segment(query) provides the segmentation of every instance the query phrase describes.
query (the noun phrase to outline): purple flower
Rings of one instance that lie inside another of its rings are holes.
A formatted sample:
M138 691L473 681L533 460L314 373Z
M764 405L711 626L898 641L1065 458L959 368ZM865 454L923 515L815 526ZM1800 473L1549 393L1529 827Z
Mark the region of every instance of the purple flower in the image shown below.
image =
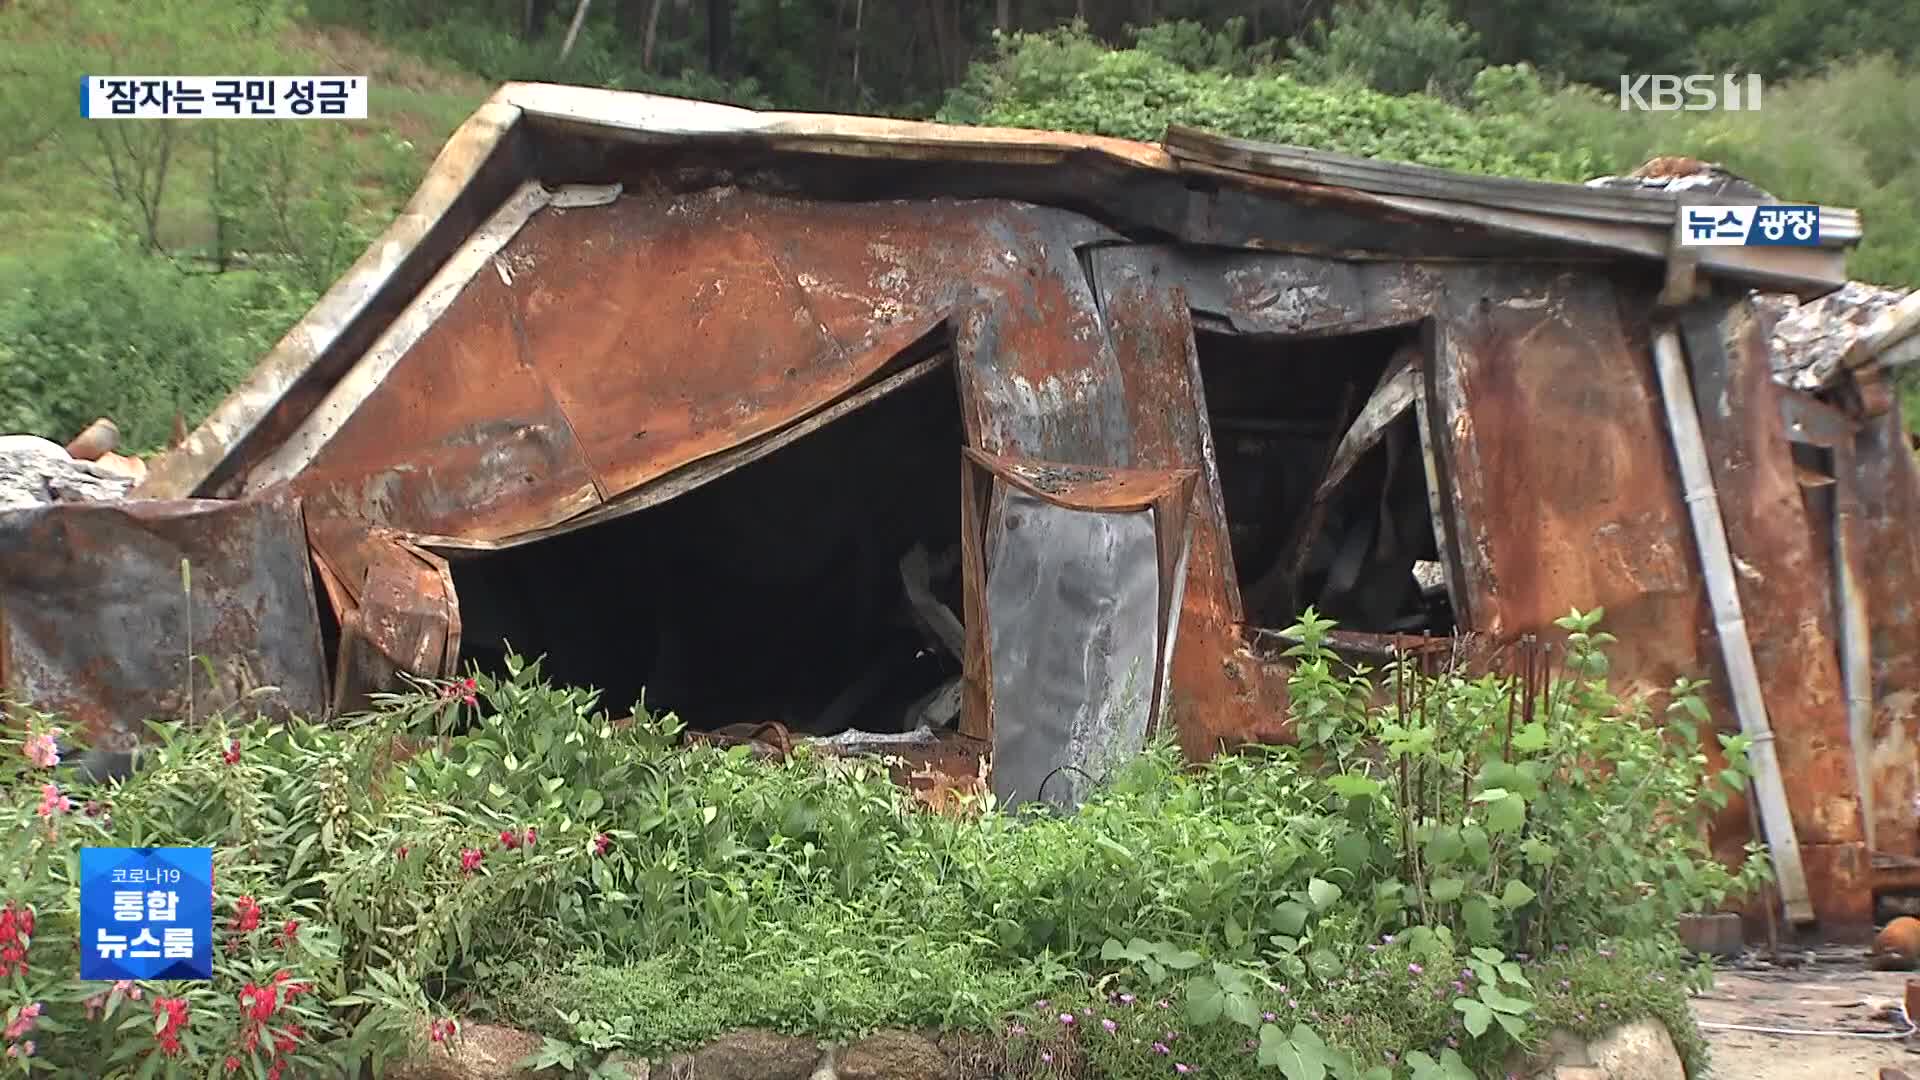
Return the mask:
M1417 963L1408 963L1408 969L1409 973L1417 976L1423 973L1423 969L1421 965Z
M1465 982L1456 979L1451 985L1457 993L1465 993L1467 988Z
M1071 1026L1075 1024L1075 1016L1071 1013L1061 1013L1058 1018L1060 1023L1064 1026Z
M1529 953L1522 952L1515 954L1517 960L1523 963L1530 961L1531 957Z
M1174 1031L1166 1031L1163 1036L1163 1040L1168 1043L1175 1041L1180 1037L1179 1033Z
M1367 948L1369 952L1375 952L1379 950L1379 946L1374 944L1368 944Z
M1396 937L1392 934L1383 935L1382 942L1385 944L1390 945L1394 943Z
M1471 968L1462 968L1460 974L1460 979L1471 981L1475 976Z
M1559 980L1559 988L1564 991L1570 989L1570 981L1564 978Z
M1135 997L1129 993L1122 993L1118 995L1118 1002L1123 1005L1132 1005L1135 1001Z
M1017 1022L1010 1025L1009 1032L1009 1036L1021 1036L1027 1034L1027 1028L1023 1025Z
M1158 1042L1154 1042L1151 1047L1152 1051L1156 1054L1161 1055L1167 1055L1171 1052L1164 1043Z
M1160 999L1155 1002L1155 1007L1162 1009L1169 1009L1171 1006L1170 1002L1166 999Z
M1271 1023L1277 1019L1275 1012L1268 1011L1262 1013L1262 1017L1263 1021Z
M1101 1025L1105 1031L1112 1035L1117 1029L1117 1025L1112 1019L1102 1019Z
M1034 1007L1037 1009L1044 1010L1050 1007L1050 1001L1046 999L1042 999L1035 1002Z
M1596 950L1598 955L1603 958L1612 958L1614 954L1613 950L1604 948Z
M1052 1052L1043 1052L1041 1055L1041 1059L1043 1063L1051 1064L1054 1059Z
M1568 950L1568 946L1564 944L1556 944L1554 947L1554 951L1558 953L1566 953Z
M1603 1011L1608 1009L1608 1004L1603 1001L1598 1003L1597 1009Z
M1192 1070L1188 1065L1180 1063L1175 1063L1174 1068L1175 1072L1179 1074L1189 1074Z
M1459 1044L1458 1039L1450 1035L1446 1040L1447 1045L1451 1048L1457 1048Z

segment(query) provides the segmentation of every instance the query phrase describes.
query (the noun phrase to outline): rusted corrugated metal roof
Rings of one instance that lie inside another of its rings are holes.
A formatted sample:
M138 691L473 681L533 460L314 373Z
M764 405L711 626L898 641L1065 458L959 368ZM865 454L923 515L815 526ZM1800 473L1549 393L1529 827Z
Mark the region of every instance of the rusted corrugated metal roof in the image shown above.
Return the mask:
M1179 182L1165 194L1177 201L1188 176L1243 191L1258 206L1329 207L1349 215L1467 230L1514 245L1515 252L1665 258L1672 226L1659 220L1662 206L1679 206L1669 195L1475 177L1214 137L1176 128L1167 147L1118 139L1032 130L963 127L880 118L755 111L707 102L579 87L515 83L506 85L452 136L400 218L182 445L156 461L137 495L153 498L238 494L244 488L236 474L296 435L348 371L485 222L530 178L550 186L591 178L550 174L566 156L542 154L543 140L585 137L590 141L703 147L713 151L1079 170L1099 166ZM1767 287L1817 294L1840 284L1840 256L1835 249L1699 248L1700 269ZM1858 236L1851 211L1831 210L1823 231L1844 243ZM1284 234L1278 244L1260 235L1261 248L1286 247ZM1382 251L1374 256L1411 257L1407 250ZM1090 201L1119 195L1088 193Z

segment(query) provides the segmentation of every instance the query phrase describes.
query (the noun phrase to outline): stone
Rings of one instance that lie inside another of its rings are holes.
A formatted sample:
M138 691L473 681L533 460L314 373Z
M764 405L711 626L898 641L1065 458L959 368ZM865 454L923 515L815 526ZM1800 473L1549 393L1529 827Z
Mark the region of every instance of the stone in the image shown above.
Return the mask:
M1607 1080L1686 1080L1684 1064L1669 1032L1660 1020L1648 1018L1616 1028L1588 1044L1588 1052L1593 1063Z
M1718 913L1714 914L1688 914L1679 916L1677 929L1684 945L1695 954L1728 957L1739 956L1744 949L1743 924L1738 913Z
M821 1053L813 1041L759 1029L744 1029L723 1035L689 1054L675 1055L662 1070L667 1076L687 1080L809 1080Z
M956 1073L944 1052L930 1039L908 1031L885 1030L852 1044L839 1052L835 1069L838 1080L950 1080Z
M1530 1053L1517 1050L1510 1055L1502 1073L1520 1077L1557 1079L1557 1070L1564 1068L1587 1067L1594 1065L1586 1043L1580 1036L1564 1030L1556 1029L1549 1032L1537 1048Z
M539 1035L500 1025L463 1022L457 1035L446 1043L432 1045L422 1031L421 1042L429 1047L423 1054L397 1064L383 1074L396 1080L519 1080L530 1075L515 1065L540 1049L544 1042Z
M116 425L110 418L100 417L89 425L65 447L67 453L76 460L96 461L106 454L117 449L119 445L120 433Z
M130 479L136 486L145 479L147 472L146 462L142 458L111 452L104 454L93 463L96 468Z
M1596 1066L1582 1065L1564 1065L1556 1068L1552 1074L1552 1080L1609 1080L1608 1075Z
M45 439L29 435L0 436L0 509L35 506L58 502L111 500L124 498L134 485L134 480L90 462L75 461L61 446Z

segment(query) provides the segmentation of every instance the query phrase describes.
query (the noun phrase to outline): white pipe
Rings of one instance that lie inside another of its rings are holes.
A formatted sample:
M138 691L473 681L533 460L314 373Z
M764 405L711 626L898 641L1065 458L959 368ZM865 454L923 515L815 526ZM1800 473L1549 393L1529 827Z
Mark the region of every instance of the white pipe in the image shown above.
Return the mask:
M1751 740L1748 755L1753 771L1753 785L1783 907L1790 922L1806 923L1814 921L1803 867L1758 674L1739 599L1734 570L1678 332L1671 326L1660 327L1653 341L1656 370L1717 632L1730 685L1729 689L1741 729Z

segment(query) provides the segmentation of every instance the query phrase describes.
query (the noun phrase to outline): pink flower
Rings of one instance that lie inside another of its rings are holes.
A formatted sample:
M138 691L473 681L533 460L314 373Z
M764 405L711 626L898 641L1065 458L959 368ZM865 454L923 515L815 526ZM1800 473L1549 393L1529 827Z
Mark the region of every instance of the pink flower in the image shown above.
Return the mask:
M230 740L222 755L224 761L228 766L237 765L241 759L240 743L238 739Z
M461 869L464 873L471 874L480 866L485 857L482 851L470 848L462 850L460 858Z
M1127 993L1121 993L1118 997L1119 1004L1131 1006L1136 1000L1133 994Z
M1076 1020L1072 1013L1063 1013L1059 1015L1059 1022L1064 1026L1071 1026L1075 1024Z
M1117 1025L1112 1019L1102 1019L1101 1025L1105 1031L1112 1035L1117 1029Z
M1410 963L1408 966L1408 972L1414 975L1419 975L1423 973L1423 969L1421 965L1417 963Z
M536 839L536 830L532 827L528 827L524 833L523 841L524 845L530 848L535 845Z
M1054 1055L1050 1052L1043 1052L1041 1055L1041 1059L1043 1063L1050 1064L1054 1061Z
M63 732L57 727L30 737L26 740L23 750L26 757L36 766L42 768L52 768L59 763L60 757L57 738Z
M1151 1046L1152 1051L1158 1055L1166 1055L1170 1054L1170 1050L1164 1043L1158 1042L1154 1042Z
M1190 1073L1192 1070L1188 1065L1181 1063L1175 1063L1174 1068L1175 1072L1182 1075Z
M38 815L43 818L50 818L56 813L64 814L70 812L72 807L71 800L62 794L56 784L43 784L41 801L37 811Z
M593 839L593 853L597 856L605 855L610 848L612 843L611 837L605 833L600 833Z
M511 850L521 846L521 835L517 830L508 829L500 831L499 840L503 848Z

